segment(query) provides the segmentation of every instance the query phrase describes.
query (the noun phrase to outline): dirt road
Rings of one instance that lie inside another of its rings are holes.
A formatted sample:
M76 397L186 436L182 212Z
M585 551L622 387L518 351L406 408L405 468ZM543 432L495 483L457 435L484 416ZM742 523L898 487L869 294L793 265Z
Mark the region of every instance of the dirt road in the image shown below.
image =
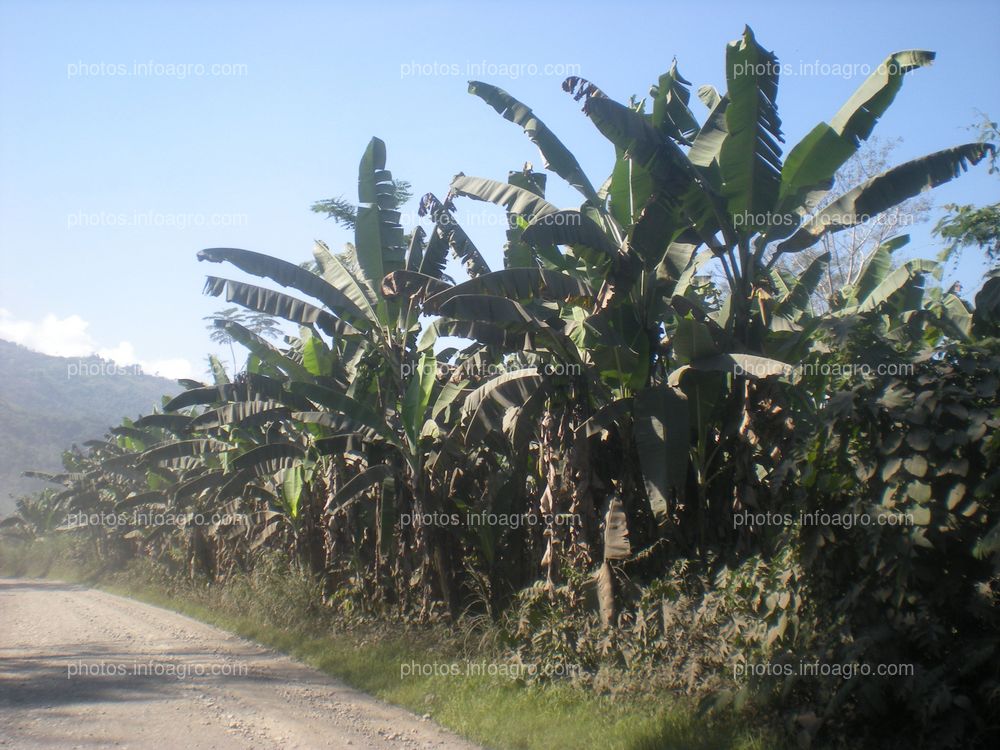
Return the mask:
M256 748L374 748L468 750L475 747L428 721L347 687L317 671L224 632L172 612L78 586L48 582L0 579L0 747L30 750L45 748L214 748L220 750Z

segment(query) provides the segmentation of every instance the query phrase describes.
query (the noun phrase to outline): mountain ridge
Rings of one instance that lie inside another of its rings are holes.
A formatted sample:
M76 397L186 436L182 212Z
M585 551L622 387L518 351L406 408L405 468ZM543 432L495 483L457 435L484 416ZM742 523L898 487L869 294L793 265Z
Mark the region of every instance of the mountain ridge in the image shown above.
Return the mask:
M100 438L125 417L135 418L160 406L164 395L175 395L183 389L173 380L143 373L138 366L122 366L98 357L59 357L40 353L0 338L0 516L14 509L16 498L51 486L41 481L20 476L25 470L60 471L63 452L88 440Z

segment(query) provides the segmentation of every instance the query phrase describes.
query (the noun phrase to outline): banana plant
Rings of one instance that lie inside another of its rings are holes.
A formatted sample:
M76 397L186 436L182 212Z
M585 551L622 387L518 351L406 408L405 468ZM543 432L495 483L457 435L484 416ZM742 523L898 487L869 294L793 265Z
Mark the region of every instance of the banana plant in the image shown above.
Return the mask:
M0 532L3 536L29 542L52 533L64 523L66 512L66 497L60 497L53 489L46 489L34 496L20 498L16 503L14 513L0 521Z
M251 350L253 368L288 380L288 391L309 401L312 406L292 411L291 418L322 452L335 453L347 438L367 447L354 475L345 475L332 482L326 513L338 517L363 494L374 490L376 497L375 536L387 537L400 513L419 514L436 506L424 468L426 457L424 426L435 389L436 361L432 352L416 347L420 327L417 304L383 291L383 279L408 272L432 284L446 285L445 261L450 251L475 275L490 272L477 250L452 216L454 205L426 196L421 208L435 223L429 236L419 227L404 248L394 183L387 168L384 142L373 138L360 162L354 244L338 255L319 242L314 249L316 271L252 251L218 247L199 252L199 260L230 263L248 274L263 277L311 298L316 302L236 280L208 277L205 292L235 304L299 324L302 335L284 352L234 323L224 322L228 334ZM439 541L432 529L417 529L411 544L425 550L422 578L429 596L432 570L437 572L437 592L450 602L456 601Z
M664 564L665 556L739 551L756 541L752 530L733 531L732 513L776 501L799 448L793 424L816 418L827 388L845 385L796 376L793 365L877 354L905 359L944 339L962 339L992 321L989 303L973 314L958 298L926 283L939 269L928 261L895 262L905 237L893 238L872 255L856 281L817 312L808 305L828 259L820 255L798 276L787 270L786 258L956 175L994 151L990 144L966 144L905 163L835 196L832 176L870 135L910 74L932 61L933 53L913 49L890 55L835 114L785 154L777 106L779 60L747 30L726 48L725 90L704 85L695 93L674 62L643 98L618 104L590 81L570 77L563 86L607 140L614 164L606 181L591 181L571 152L531 108L489 83L471 82L469 91L525 133L540 151L545 169L566 181L580 196L579 204L559 208L545 196L549 175L526 165L499 179L457 175L443 199L425 194L419 212L429 222L406 237L399 222L402 194L387 167L385 144L373 138L359 163L357 206L348 206L355 241L339 253L317 242L311 263L302 266L244 248L209 248L198 253L202 261L229 265L268 284L209 275L204 291L242 309L293 323L299 332L278 345L232 319L218 321L219 333L250 351L245 371L231 378L216 360L211 383L183 382L186 390L155 413L118 427L71 465L53 502L74 508L167 510L187 515L231 509L247 520L224 528L144 529L95 536L95 543L169 558L181 549L191 570L221 576L265 550L279 550L323 576L328 589L365 578L365 597L410 609L417 593L424 613L443 603L453 612L475 595L494 613L514 591L541 576L549 588L580 580L566 568L592 572L603 621L614 625L623 569ZM501 269L492 270L457 216L469 200L495 205L508 222ZM428 514L478 510L544 516L546 524L515 532L472 521L448 528L417 520ZM449 254L465 268L457 281L445 274Z
M562 87L584 105L584 112L615 149L615 166L600 190L595 190L570 152L530 108L496 86L472 81L470 91L523 130L541 152L544 163L585 198L579 210L559 210L522 186L460 176L452 183L452 195L497 203L526 224L517 239L536 253L518 254L534 267L550 266L578 277L599 292L562 326L562 333L577 333L598 381L587 430L596 435L612 424L634 444L641 464L646 494L661 531L680 512L695 512L699 546L704 548L708 527L726 527L726 512L756 503L754 485L779 469L780 456L768 461L747 421L754 410L748 401L788 403L773 379L789 377L792 367L774 356L806 356L816 323L803 308L803 299L821 270L822 259L800 279L788 279L781 266L782 257L811 248L825 235L872 219L884 210L955 177L993 151L991 144L968 143L907 162L828 200L835 172L854 154L899 93L906 75L931 63L935 53L912 49L889 55L828 122L820 123L783 158L781 122L776 106L780 61L747 30L726 49L726 91L704 86L697 92L709 113L700 123L691 110L690 85L673 65L650 90L649 101L614 102L594 83L573 76ZM883 264L888 250L871 259L870 270L831 317L873 313L890 315L915 301L900 302L934 267L924 262L910 262L894 272ZM494 300L438 308L448 325L501 326L502 335L490 330L490 341L509 342L526 329L536 347L550 335L547 329ZM969 326L953 298L938 301L939 317L962 331ZM492 296L505 296L527 311L547 301L520 288L508 293L494 287ZM727 287L717 291L701 282L711 267L720 267ZM715 487L748 486L744 496L711 497Z

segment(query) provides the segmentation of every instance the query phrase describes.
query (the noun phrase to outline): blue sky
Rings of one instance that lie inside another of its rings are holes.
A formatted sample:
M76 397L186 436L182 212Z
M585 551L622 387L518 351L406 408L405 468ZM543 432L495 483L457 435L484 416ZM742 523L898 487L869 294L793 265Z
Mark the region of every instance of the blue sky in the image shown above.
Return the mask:
M299 261L309 258L315 238L337 248L350 237L308 208L317 199L355 193L358 161L371 135L385 139L393 174L413 182L415 192L443 195L456 172L505 180L507 171L541 159L521 132L465 91L470 76L501 86L531 106L578 156L595 185L604 180L614 154L559 84L568 72L589 78L618 100L645 93L676 55L681 72L694 84L724 85L724 48L747 24L793 73L782 78L779 102L788 149L820 120L829 119L873 67L892 51L921 47L939 53L935 66L913 73L876 132L880 137L904 139L894 156L899 161L970 140L977 109L999 117L1000 5L994 2L829 3L607 3L409 3L249 2L103 3L0 0L0 336L52 353L79 357L92 351L167 374L202 377L204 354L215 349L201 320L225 304L200 294L205 273L228 275L225 269L196 262L197 250L232 245ZM997 201L1000 182L982 166L933 194L936 203ZM488 260L499 260L502 230L489 224L492 208L464 201L459 210ZM969 252L954 274L970 293L981 283L982 265ZM577 206L578 196L552 176L549 198L559 205ZM931 258L939 251L924 227L912 231L914 251Z

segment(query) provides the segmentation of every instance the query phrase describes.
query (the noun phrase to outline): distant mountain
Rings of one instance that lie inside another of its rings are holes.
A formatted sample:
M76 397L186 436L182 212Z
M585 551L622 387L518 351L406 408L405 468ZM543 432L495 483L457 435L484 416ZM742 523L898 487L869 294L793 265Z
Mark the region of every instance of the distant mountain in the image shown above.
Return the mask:
M25 470L60 471L62 453L72 445L99 438L124 418L148 413L162 402L162 396L178 394L182 389L175 381L144 374L134 367L123 367L97 357L77 358L55 357L34 352L11 342L0 340L0 515L11 512L16 497L45 488L46 483L19 476Z

